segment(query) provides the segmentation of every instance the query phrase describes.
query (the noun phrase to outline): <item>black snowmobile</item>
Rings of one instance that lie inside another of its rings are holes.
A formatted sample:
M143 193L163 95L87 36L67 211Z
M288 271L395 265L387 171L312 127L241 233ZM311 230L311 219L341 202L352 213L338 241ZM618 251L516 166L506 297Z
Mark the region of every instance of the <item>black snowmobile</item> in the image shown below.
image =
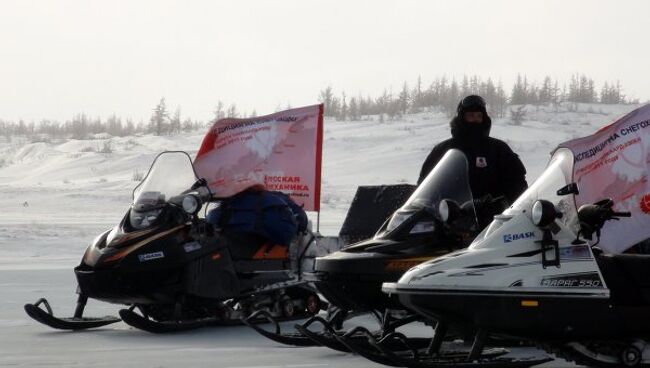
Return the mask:
M316 259L314 271L305 276L314 281L317 289L334 307L326 318L314 316L301 325L296 325L297 333L281 333L278 323L273 333L258 326L251 326L264 336L281 343L299 346L323 345L341 351L354 351L362 355L369 351L367 337L378 340L393 333L401 326L424 319L404 308L397 300L381 292L382 282L394 282L408 269L420 263L439 257L466 246L480 230L473 198L469 185L467 159L463 153L455 149L449 151L405 203L387 219L372 238L346 247L342 250ZM381 328L373 333L361 326L348 331L342 330L344 320L363 312L372 312L377 318ZM366 211L373 206L400 196L379 196L361 205ZM452 220L443 222L438 212L438 206L446 207ZM487 201L492 207L502 202L502 197ZM323 331L316 332L309 329L310 325L322 325ZM403 343L393 342L393 349L404 349ZM410 186L402 189L402 193L408 194L414 188ZM348 216L355 211L356 197ZM418 344L429 344L428 339L421 339ZM257 318L267 313L259 312L251 318ZM363 192L358 190L357 197L363 196Z
M211 225L199 213L214 200L205 180L197 178L190 156L184 152L164 152L157 156L144 180L134 189L132 205L118 225L98 236L86 251L79 266L74 269L78 284L78 302L72 318L56 318L46 298L25 306L24 310L34 319L56 329L79 330L108 325L121 320L134 327L153 332L167 332L191 329L211 325L239 323L241 318L261 309L268 311L275 318L297 318L317 313L323 305L317 294L300 275L307 248L315 246L317 238L310 231L297 235L290 247L268 243L255 236L227 231ZM82 315L88 298L130 306L119 311L120 317L89 318Z

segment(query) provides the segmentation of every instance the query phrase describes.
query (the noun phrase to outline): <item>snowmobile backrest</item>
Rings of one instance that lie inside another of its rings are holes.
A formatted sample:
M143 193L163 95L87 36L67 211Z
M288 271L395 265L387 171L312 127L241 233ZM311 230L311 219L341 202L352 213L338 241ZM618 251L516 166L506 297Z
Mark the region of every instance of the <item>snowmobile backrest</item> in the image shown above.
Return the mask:
M347 213L345 220L339 233L339 237L343 245L351 244L357 242L373 237L387 218L389 218L397 209L401 207L415 190L417 186L409 184L398 184L394 185L368 186L362 186L358 187L354 198Z

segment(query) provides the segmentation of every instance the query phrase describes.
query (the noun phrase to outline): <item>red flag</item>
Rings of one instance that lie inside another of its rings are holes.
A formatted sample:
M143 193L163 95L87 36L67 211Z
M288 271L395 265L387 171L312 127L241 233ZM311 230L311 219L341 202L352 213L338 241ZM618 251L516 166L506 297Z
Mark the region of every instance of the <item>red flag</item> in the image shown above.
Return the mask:
M563 143L559 147L567 147L573 152L574 158L573 182L577 182L580 194L575 197L577 207L607 198L613 199L618 211L631 211L632 218L619 221L610 221L606 223L600 245L604 249L615 253L622 252L634 244L650 237L650 183L647 178L650 171L650 105L646 105L633 111L607 126L599 130L595 134Z
M288 110L265 116L245 119L226 118L216 121L205 136L194 162L197 175L207 180L211 189L218 198L229 197L253 186L263 186L268 190L284 192L307 211L319 211L320 204L323 124L323 104Z

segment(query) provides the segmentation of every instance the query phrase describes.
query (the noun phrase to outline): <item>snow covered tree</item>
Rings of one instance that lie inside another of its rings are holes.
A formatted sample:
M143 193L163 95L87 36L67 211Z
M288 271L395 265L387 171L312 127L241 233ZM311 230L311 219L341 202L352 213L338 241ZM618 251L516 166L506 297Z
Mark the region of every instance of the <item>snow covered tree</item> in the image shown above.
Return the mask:
M513 86L510 98L510 103L514 105L523 105L528 103L528 86L527 77L520 74L518 74L515 82Z
M540 89L539 88L538 100L540 104L548 104L552 102L553 90L552 81L550 76L545 76L544 80Z
M348 113L348 107L346 99L346 95L345 92L342 92L341 104L338 120L346 120Z
M226 117L229 118L238 118L239 116L239 114L236 106L233 102L228 108L226 112Z
M333 91L331 86L329 86L324 89L320 91L319 98L318 97L319 102L323 103L324 105L324 115L327 116L334 116L332 109L332 104L334 97Z
M214 116L214 120L219 120L225 118L224 105L224 103L220 100L218 100L217 104L213 112Z
M165 102L165 98L163 97L155 108L149 122L149 132L152 132L156 135L160 136L165 132L167 128L167 124L168 114Z
M177 107L174 114L170 120L170 133L172 134L176 134L181 132L182 125L181 122L181 111L180 107Z
M407 113L409 107L409 103L410 97L407 83L405 82L404 82L402 90L399 95L398 98L398 108L400 112L402 115Z
M605 82L601 90L600 95L600 102L606 104L616 104L625 103L625 97L622 93L622 89L619 81L615 84L609 84Z
M525 106L523 105L519 105L521 106L518 106L516 110L515 110L511 108L510 110L511 124L516 126L520 126L525 119L526 117L526 113Z

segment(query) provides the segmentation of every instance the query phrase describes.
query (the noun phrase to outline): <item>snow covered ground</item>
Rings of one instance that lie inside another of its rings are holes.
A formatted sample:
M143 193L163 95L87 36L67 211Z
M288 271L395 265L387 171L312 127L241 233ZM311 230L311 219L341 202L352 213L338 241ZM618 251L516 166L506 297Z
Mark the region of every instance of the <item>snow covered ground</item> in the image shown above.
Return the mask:
M318 348L298 349L287 348L266 340L244 327L235 327L197 331L170 336L154 336L130 329L120 324L92 332L64 333L49 330L28 319L22 310L22 304L46 295L52 302L56 313L67 316L73 310L75 283L71 269L77 264L85 248L96 235L119 221L130 203L132 189L137 183L134 178L145 173L156 154L164 150L186 150L192 155L198 150L204 131L170 137L142 136L138 137L110 138L112 153L100 153L108 139L29 143L17 138L9 143L0 138L0 296L0 366L133 366L164 367L189 366L250 367L375 366L361 358ZM380 123L376 117L371 121L339 122L326 120L325 128L321 232L327 235L336 235L358 184L413 183L416 179L422 162L435 143L449 136L448 119L440 114L431 112L404 116L399 120ZM520 126L510 125L509 119L494 119L492 135L509 143L527 165L529 184L540 174L553 148L560 142L590 133L637 106L580 105L578 111L572 112L561 109L529 107L526 121ZM90 302L89 314L115 314L116 307ZM572 366L556 361L545 366Z

